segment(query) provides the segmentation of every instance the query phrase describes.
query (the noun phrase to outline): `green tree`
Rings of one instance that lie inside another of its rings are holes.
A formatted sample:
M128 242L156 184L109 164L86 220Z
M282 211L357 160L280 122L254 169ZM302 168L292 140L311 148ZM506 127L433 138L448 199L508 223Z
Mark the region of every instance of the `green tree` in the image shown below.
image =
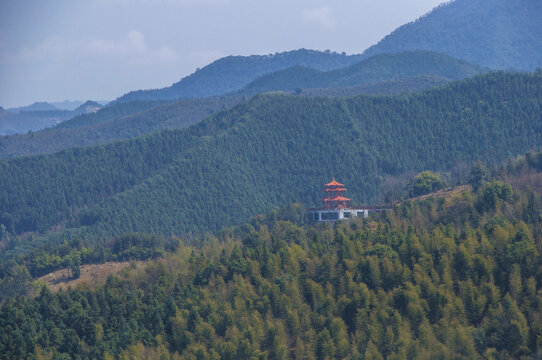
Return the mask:
M420 173L408 184L407 189L409 197L414 197L430 193L443 188L445 184L441 179L439 174L429 171L425 171Z

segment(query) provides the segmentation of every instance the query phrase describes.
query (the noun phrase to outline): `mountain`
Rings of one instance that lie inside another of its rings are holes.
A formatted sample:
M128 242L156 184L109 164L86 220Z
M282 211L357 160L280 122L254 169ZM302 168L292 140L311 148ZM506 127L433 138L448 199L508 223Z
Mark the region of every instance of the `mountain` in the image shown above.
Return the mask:
M260 95L185 129L163 132L101 146L70 149L54 154L0 161L0 223L10 232L18 234L29 232L49 233L44 241L74 238L96 239L130 231L169 234L211 230L245 221L253 214L267 211L277 205L293 201L316 205L320 186L334 176L349 186L351 197L364 203L376 193L379 184L386 176L425 169L446 170L458 162L469 162L479 159L497 161L542 145L542 77L534 74L491 73L421 93L397 97L310 98L274 95Z
M61 110L48 102L36 102L32 104L31 105L8 109L10 112L14 113L18 113L24 111L28 112L43 111L52 111Z
M84 102L79 100L63 100L65 101L57 102L50 103L59 109L64 110L73 111L80 106L84 104ZM102 101L94 101L103 107L111 101L106 101L100 100Z
M446 55L427 51L408 51L395 54L383 54L374 56L345 68L325 72L301 66L294 67L268 74L253 81L240 91L249 94L279 90L286 91L298 88L339 88L414 77L419 76L431 76L453 80L459 80L489 71L490 70Z
M189 126L207 117L236 104L244 98L240 95L225 95L217 98L195 99L183 99L175 102L155 101L139 101L112 104L94 113L90 113L77 116L54 127L45 129L34 133L8 136L0 139L0 158L4 158L41 153L49 153L75 146L85 146L105 143L138 136L167 129L175 129Z
M97 102L89 100L88 99L85 103L79 106L74 110L74 114L77 115L92 113L96 113L99 110L103 108L103 106Z
M302 49L293 51L266 55L238 56L230 56L222 58L200 69L169 87L155 90L141 90L129 92L115 101L122 102L137 100L175 100L181 98L191 98L215 96L239 90L253 80L262 75L294 66L300 65L324 71L341 68L353 64L361 59L360 55L352 55L340 54L328 51L324 52Z
M495 69L511 69L531 71L542 66L542 32L542 22L539 17L542 12L542 3L538 0L455 0L442 5L415 21L400 27L364 52L363 56L368 57L383 53L390 53L421 49L444 53L477 64Z
M3 107L0 106L0 118L5 117L12 115L12 113L11 113L3 108Z
M83 101L75 100L72 101L68 100L63 100L65 101L57 102L52 102L51 104L59 109L64 110L72 111L84 103Z

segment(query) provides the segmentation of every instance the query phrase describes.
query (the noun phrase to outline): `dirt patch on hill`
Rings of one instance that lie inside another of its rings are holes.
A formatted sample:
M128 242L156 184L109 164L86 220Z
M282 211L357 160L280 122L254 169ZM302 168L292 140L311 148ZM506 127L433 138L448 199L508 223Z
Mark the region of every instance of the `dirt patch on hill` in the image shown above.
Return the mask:
M447 199L456 197L461 195L463 192L472 190L472 185L461 185L451 188L443 189L424 195L408 199L408 200L413 201L417 201L426 199L432 197L439 197Z
M109 276L118 273L123 269L129 267L137 268L143 266L144 262L140 261L133 261L129 262L108 262L103 264L81 265L81 276L77 279L73 279L70 269L62 269L38 278L37 281L43 282L51 291L56 292L60 290L61 288L65 290L69 287L75 287L80 285L84 285L93 288L104 284Z

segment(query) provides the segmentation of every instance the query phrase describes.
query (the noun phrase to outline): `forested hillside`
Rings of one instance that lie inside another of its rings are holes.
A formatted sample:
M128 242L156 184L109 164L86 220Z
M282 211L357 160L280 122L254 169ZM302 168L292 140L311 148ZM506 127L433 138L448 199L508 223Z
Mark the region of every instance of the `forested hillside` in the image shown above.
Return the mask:
M477 64L495 69L533 70L542 66L542 39L539 35L542 31L542 22L539 17L542 12L542 2L534 0L455 0L443 4L414 22L401 26L362 54L367 57L382 53L390 53L422 49L444 53Z
M113 104L94 114L83 115L64 122L53 128L34 133L0 138L0 158L7 158L25 155L49 153L76 146L84 146L101 144L123 139L131 138L158 131L187 127L207 117L236 104L243 99L243 95L225 95L220 97L200 99L184 99L173 102L157 101L138 101Z
M365 220L361 218L330 225L307 226L305 209L298 205L290 205L236 228L224 230L217 236L200 237L194 246L181 244L176 252L149 264L146 269L127 271L95 289L83 287L53 294L45 287L38 289L36 297L19 297L8 300L0 309L0 352L5 359L37 358L202 359L330 359L334 358L371 359L533 359L542 355L542 293L540 279L542 268L542 223L540 189L532 192L532 184L541 185L542 155L538 154L514 160L497 170L499 180L481 181L476 192L465 191L452 198L433 198L418 202L406 202L392 211Z
M395 54L384 54L374 56L345 68L325 72L306 67L298 66L265 75L253 81L240 91L250 94L279 90L285 91L300 88L304 89L313 88L340 88L415 77L420 76L431 76L453 80L459 80L489 71L488 69L459 60L446 55L427 51L407 51Z
M323 52L319 51L301 49L293 51L266 55L238 56L230 56L222 58L200 69L169 87L152 90L141 90L129 92L115 101L122 102L137 100L176 100L180 98L190 98L214 96L236 91L240 89L259 76L279 70L299 65L325 71L348 66L360 60L361 55L350 55L334 53L327 51Z
M281 96L259 96L184 130L168 131L132 140L86 149L77 148L50 155L0 161L0 223L12 234L54 231L48 235L58 239L78 237L91 239L129 232L180 234L191 231L210 230L241 222L252 215L294 200L307 204L317 204L320 186L334 176L349 185L350 195L358 204L372 197L383 178L391 174L428 169L443 170L460 161L469 162L478 159L497 161L542 145L542 79L541 75L493 73L420 94L398 97L313 98ZM30 242L14 242L16 248Z

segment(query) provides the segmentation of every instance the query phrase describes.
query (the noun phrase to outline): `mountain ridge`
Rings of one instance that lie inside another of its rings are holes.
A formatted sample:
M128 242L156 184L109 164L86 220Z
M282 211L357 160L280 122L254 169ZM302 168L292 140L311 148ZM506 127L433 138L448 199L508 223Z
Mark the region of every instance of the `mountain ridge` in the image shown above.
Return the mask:
M221 58L187 76L168 87L150 90L138 90L130 92L116 99L115 102L121 102L137 100L175 100L179 98L209 97L237 91L254 79L263 74L297 65L304 65L323 70L329 70L347 66L361 59L361 55L348 55L331 52L300 49L291 51L267 55L235 56L229 56Z

